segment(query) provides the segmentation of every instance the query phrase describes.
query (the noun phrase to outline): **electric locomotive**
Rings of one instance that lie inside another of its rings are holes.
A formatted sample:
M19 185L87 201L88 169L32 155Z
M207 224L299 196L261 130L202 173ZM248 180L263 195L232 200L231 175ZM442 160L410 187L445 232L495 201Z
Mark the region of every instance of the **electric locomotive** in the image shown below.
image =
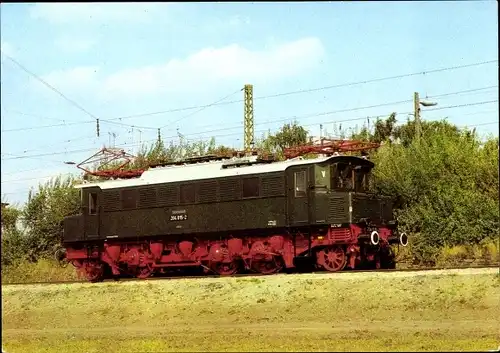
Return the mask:
M63 246L66 251L66 260L82 271L88 280L93 282L126 274L141 278L146 278L157 273L187 269L198 269L208 274L229 275L245 271L269 274L296 268L315 268L333 272L349 269L366 268L393 268L396 264L392 244L408 245L408 235L399 231L393 214L391 198L370 192L370 178L374 163L364 157L332 154L309 160L301 156L281 161L262 160L257 156L233 158L220 158L210 157L189 159L140 171L135 177L83 183L74 187L80 188L81 214L64 218Z

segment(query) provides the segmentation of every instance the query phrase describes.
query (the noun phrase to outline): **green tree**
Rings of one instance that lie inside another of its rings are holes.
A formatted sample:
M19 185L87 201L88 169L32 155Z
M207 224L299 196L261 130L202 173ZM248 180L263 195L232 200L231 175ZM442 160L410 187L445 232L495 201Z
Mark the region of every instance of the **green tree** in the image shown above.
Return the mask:
M22 211L21 209L15 206L10 205L6 207L2 208L1 214L1 218L2 230L5 231L10 231L17 228L17 222L19 221Z
M23 210L13 205L11 205L2 209L1 218L2 225L1 250L2 259L1 263L3 267L9 265L16 263L25 259L27 242L21 230L19 229L18 224L21 220L22 211Z
M80 210L80 205L79 190L72 187L77 179L70 177L63 178L57 177L43 184L40 184L37 191L30 190L28 199L23 210L24 223L26 227L26 237L29 244L27 251L28 258L33 261L45 256L52 256L57 245L60 244L62 231L62 220L67 216L78 214Z
M305 144L308 142L308 134L307 130L296 122L289 124L285 124L274 134L269 133L256 141L256 148L261 150L265 153L274 154L283 159L283 153L285 149Z
M387 119L383 119L377 118L374 124L373 132L364 124L362 128L357 132L352 133L350 138L356 140L366 141L379 143L386 142L390 142L390 139L394 137L394 133L397 129L395 125L397 121L396 118L396 113L392 113Z

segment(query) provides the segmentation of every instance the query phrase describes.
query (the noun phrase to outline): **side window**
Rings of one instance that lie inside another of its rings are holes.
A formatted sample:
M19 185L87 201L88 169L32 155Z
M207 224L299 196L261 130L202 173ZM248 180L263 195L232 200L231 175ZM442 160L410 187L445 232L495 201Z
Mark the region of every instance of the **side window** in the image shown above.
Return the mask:
M257 177L253 177L251 178L247 178L243 179L243 198L258 197L259 195L259 178Z
M295 197L305 197L306 195L306 171L302 171L298 172L295 172L294 176L295 180Z
M180 186L180 198L181 204L190 204L195 203L195 185L193 184L185 184Z
M89 215L96 215L97 213L97 193L89 193Z

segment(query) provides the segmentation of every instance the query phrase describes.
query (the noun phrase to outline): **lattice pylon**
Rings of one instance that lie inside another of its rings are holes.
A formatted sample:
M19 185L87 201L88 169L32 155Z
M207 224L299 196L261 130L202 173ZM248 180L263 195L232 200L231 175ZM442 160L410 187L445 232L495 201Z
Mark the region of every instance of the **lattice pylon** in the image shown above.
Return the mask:
M253 95L253 85L248 84L244 86L244 149L247 154L252 150L254 143L254 118Z

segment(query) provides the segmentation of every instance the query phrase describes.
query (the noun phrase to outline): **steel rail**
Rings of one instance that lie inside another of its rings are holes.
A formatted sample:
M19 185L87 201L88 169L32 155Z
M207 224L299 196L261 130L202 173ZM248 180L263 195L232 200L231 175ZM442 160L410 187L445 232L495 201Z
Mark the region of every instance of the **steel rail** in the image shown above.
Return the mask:
M476 269L499 268L499 274L500 272L500 265L484 265L480 266L469 266L447 267L432 267L414 268L392 269L379 269L345 270L334 272L322 271L300 272L296 271L284 272L280 272L272 274L248 273L242 273L231 275L215 275L211 274L203 275L188 275L184 274L180 275L163 275L159 274L145 279L133 278L106 278L104 281L96 283L92 283L84 279L80 280L46 281L24 282L2 283L2 286L38 285L70 284L85 283L96 285L100 283L113 282L149 281L166 280L175 280L212 278L234 278L257 277L269 277L283 275L290 275L290 274L307 276L313 274L324 274L333 276L338 275L354 273L373 273L396 272L413 272L432 271Z

